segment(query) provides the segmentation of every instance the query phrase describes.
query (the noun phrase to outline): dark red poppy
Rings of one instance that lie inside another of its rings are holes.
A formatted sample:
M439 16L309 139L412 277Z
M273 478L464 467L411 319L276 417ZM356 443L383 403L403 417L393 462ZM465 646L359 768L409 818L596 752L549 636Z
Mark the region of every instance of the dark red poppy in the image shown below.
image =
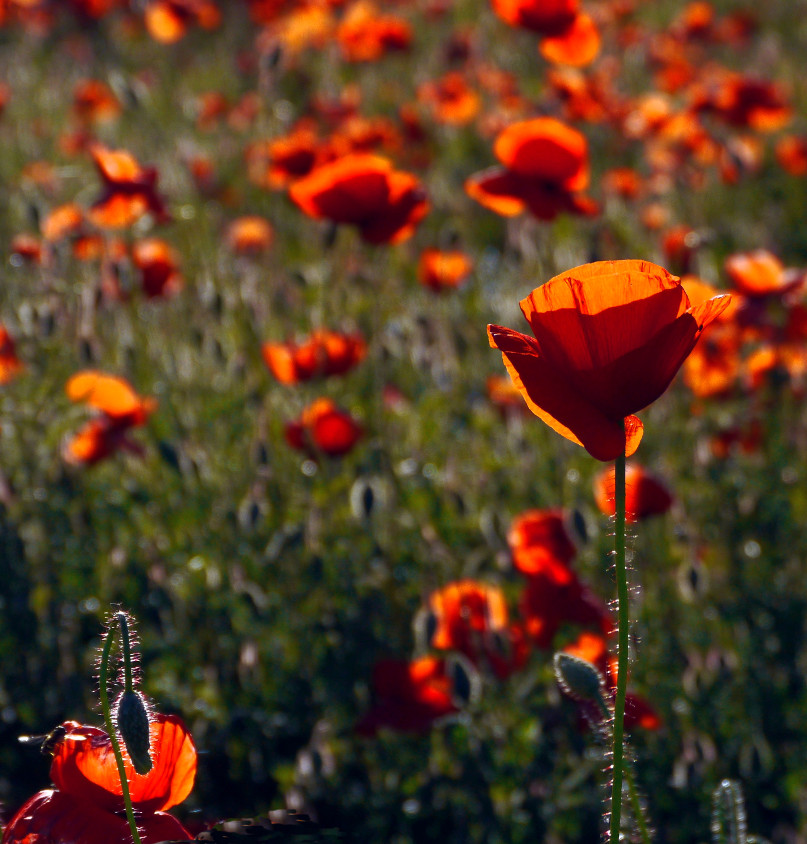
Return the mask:
M117 767L109 735L101 729L69 721L64 723L65 735L56 746L50 774L56 788L39 792L21 808L7 826L3 836L3 844L98 844L125 839L129 836ZM126 773L133 804L138 814L138 826L148 844L171 839L188 839L190 835L179 822L164 812L185 799L193 787L196 769L196 752L191 738L180 719L175 716L156 714L150 720L150 753L153 769L146 775L138 775L124 753Z
M729 296L718 296L692 309L679 279L657 265L638 260L596 262L569 270L539 287L521 302L521 308L532 329L534 338L495 324L488 327L490 344L502 352L504 363L531 410L564 437L579 444L599 460L610 461L623 454L633 454L641 438L643 425L633 414L649 405L664 392L704 329L728 304Z
M389 51L405 51L410 47L412 39L412 30L408 22L396 16L380 14L373 3L368 0L358 0L351 6L337 28L335 36L345 59L350 62L370 62L378 60Z
M661 515L669 511L673 503L673 496L663 482L637 464L631 463L626 466L625 489L625 501L626 519L632 523L656 515ZM613 466L598 474L594 482L594 492L596 504L604 515L615 515L615 471Z
M365 358L367 348L363 337L357 333L343 333L320 328L300 342L272 343L266 342L262 347L262 355L267 366L276 379L282 384L295 384L318 378L344 374L353 368Z
M513 559L514 567L523 574L531 576L550 571L558 582L569 580L571 573L568 567L576 555L576 548L566 526L566 517L564 511L560 509L538 510L534 509L523 512L514 519L507 536Z
M423 733L428 731L437 720L458 712L459 708L454 701L452 683L448 675L446 659L428 656L410 662L401 660L384 660L376 664L373 673L373 688L376 702L357 724L356 731L364 736L375 736L379 730L384 728L399 732Z
M285 439L293 448L307 452L313 457L322 454L331 457L342 456L350 452L363 433L363 428L348 412L336 406L333 401L327 398L319 398L305 408L298 419L285 424Z
M164 240L157 238L146 238L135 242L132 248L132 260L135 266L139 270L142 289L147 297L152 298L170 296L178 292L184 283L179 270L179 258L175 250Z
M289 189L289 196L306 214L316 219L328 219L336 223L344 223L356 225L363 240L373 244L398 243L410 237L418 224L429 210L429 204L419 180L409 173L395 170L391 162L381 156L357 153L347 155L335 161L316 168L307 176L293 183Z
M0 385L8 383L16 377L24 368L22 361L18 358L14 341L7 328L0 323Z
M165 222L169 217L162 199L156 192L157 172L156 168L143 168L129 152L124 150L110 150L99 144L91 144L90 151L103 182L104 188L102 195L89 210L88 216L93 223L104 228L125 228L149 211L160 222Z
M490 168L466 179L465 190L470 196L486 207L504 216L514 216L528 210L541 220L552 220L561 212L588 214L595 210L590 201L579 194L587 187L589 178L588 146L585 137L576 130L553 118L542 117L513 124L498 135L494 144L494 153L504 166Z

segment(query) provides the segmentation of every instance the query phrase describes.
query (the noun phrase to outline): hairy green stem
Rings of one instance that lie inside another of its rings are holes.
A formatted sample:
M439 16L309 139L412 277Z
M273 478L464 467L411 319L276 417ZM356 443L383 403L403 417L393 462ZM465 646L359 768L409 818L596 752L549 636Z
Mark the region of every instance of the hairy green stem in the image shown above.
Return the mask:
M642 844L651 844L651 840L649 831L643 809L628 760L624 760L623 765L624 778L627 785L632 810L641 838Z
M625 519L625 455L616 459L615 468L615 565L617 585L618 612L618 644L617 685L613 716L613 773L610 827L610 844L618 844L621 819L622 790L624 763L624 716L628 665L629 633L628 591L626 565Z
M126 625L125 613L118 613L111 619L103 646L100 665L99 680L99 691L106 728L112 744L113 752L115 756L127 818L134 844L141 844L134 815L123 758L113 722L107 689L109 661L112 642L119 624ZM131 658L127 659L129 645L128 634L128 626L124 626L123 633L125 670L127 674L127 680L131 680Z

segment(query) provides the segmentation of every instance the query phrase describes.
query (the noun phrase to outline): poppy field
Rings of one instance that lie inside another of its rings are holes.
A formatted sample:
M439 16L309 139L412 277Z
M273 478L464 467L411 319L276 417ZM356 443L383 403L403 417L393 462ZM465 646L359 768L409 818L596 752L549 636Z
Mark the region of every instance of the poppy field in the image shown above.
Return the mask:
M0 676L0 825L3 844L102 844L106 842L336 840L404 844L807 843L807 193L806 5L800 0L761 3L693 0L0 0Z

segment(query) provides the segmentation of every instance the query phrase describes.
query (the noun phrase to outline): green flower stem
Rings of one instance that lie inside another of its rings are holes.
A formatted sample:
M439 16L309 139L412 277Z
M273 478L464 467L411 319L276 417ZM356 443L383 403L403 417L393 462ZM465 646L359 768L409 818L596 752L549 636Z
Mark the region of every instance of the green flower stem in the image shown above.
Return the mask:
M116 618L120 627L123 652L125 691L132 692L133 688L132 663L128 625L128 620L125 612L117 612Z
M610 827L610 844L618 844L621 819L621 810L624 761L624 716L628 665L629 631L628 591L626 565L625 519L625 458L624 454L615 461L615 565L617 584L618 612L618 671L616 695L613 716L613 773Z
M651 839L644 812L641 804L631 768L629 762L625 760L623 766L624 778L627 785L631 805L633 814L640 833L642 844L651 844Z
M99 680L101 704L107 731L111 741L116 761L126 813L134 844L141 844L134 815L123 758L112 719L111 710L107 688L109 659L112 643L117 626L121 624L123 629L124 657L128 652L128 627L123 613L118 613L111 620L103 646L100 665ZM127 682L131 682L131 659L125 660L125 670L127 674Z

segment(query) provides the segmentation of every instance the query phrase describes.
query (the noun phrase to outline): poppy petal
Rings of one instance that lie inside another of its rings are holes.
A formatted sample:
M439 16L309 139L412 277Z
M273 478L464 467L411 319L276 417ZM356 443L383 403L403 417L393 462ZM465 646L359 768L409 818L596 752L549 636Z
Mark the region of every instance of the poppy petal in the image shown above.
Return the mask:
M526 203L520 196L520 189L519 180L509 171L500 167L492 167L470 177L465 181L464 186L467 195L485 207L503 216L516 216L526 210Z
M532 411L562 436L582 446L598 460L612 460L625 453L626 441L622 417L617 420L606 417L598 407L585 399L583 393L569 380L567 371L558 368L541 355L534 339L501 326L491 325L488 329L491 345L501 350L505 366Z
M588 65L595 59L599 52L601 44L601 39L599 31L593 20L588 14L580 13L576 17L570 27L561 33L543 39L539 46L539 50L544 59L552 63L581 67Z

